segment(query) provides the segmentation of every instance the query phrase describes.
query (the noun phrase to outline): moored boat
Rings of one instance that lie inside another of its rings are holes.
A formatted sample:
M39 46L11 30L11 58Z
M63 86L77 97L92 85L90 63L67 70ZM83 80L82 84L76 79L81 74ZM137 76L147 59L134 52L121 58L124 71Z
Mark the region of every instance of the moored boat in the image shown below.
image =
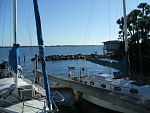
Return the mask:
M125 0L123 0L124 16L124 26L125 44L125 55L121 62L119 62L113 61L109 59L110 60L88 59L86 60L102 65L103 62L104 66L109 66L111 71L111 66L117 67L117 68L114 69L120 69L118 70L117 70L111 74L107 74L101 73L96 75L90 74L92 75L86 76L82 75L82 71L84 71L84 68L80 70L80 75L78 76L71 77L73 80L79 82L79 83L89 85L97 88L102 89L105 91L107 91L121 95L121 97L115 97L114 99L120 98L130 97L131 100L135 98L137 99L137 101L135 100L138 104L138 102L141 103L138 100L148 101L149 103L150 99L150 85L146 84L144 84L135 80L131 80L129 76L128 67L129 69L128 56L128 52L127 33L127 26L126 13ZM137 111L132 109L128 107L129 108L122 107L122 104L124 103L115 102L118 104L114 104L114 102L108 101L102 97L95 97L91 95L84 93L82 97L86 100L99 106L103 107L116 111L128 113L134 113L139 111ZM71 74L71 69L73 68L69 68L69 77ZM119 67L118 67L117 63L120 63ZM109 94L108 97L109 99Z
M33 0L35 15L36 24L37 30L37 34L39 46L39 53L41 60L43 72L44 81L45 85L45 89L37 84L34 83L24 78L22 71L23 71L21 66L19 64L18 66L19 54L19 49L18 49L20 45L17 42L17 24L16 26L17 20L16 22L17 14L17 0L13 0L13 5L14 29L14 41L13 46L9 53L9 62L7 61L3 61L0 65L0 112L3 113L47 113L47 112L51 113L57 111L58 111L58 109L54 101L55 94L57 94L61 97L60 101L64 100L63 96L58 92L56 91L51 99L50 90L49 83L46 71L45 65L44 50L44 45L42 37L41 26L41 24L37 0Z

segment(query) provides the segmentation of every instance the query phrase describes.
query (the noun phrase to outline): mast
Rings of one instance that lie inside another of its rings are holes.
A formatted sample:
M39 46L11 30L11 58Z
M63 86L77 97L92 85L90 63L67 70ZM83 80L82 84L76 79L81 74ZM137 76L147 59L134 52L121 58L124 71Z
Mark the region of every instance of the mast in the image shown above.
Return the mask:
M48 106L50 110L51 112L52 110L52 104L49 102L51 102L50 99L50 88L48 79L48 75L46 69L46 64L44 52L44 43L42 35L41 23L39 11L38 6L37 0L33 0L34 8L35 18L36 22L37 36L39 48L39 54L41 62L43 75L44 79L44 82L46 93L47 98Z
M127 24L126 11L126 7L125 3L126 5L125 0L123 0L123 5L124 19L124 28L125 42L125 52L128 52L128 47L127 34Z
M17 1L15 0L13 2L13 25L14 23L13 28L14 26L13 30L14 44L14 45L17 44ZM16 75L15 76L15 84L18 89L18 76L17 71L15 71ZM17 69L18 71L18 66L16 67Z
M14 41L13 46L9 53L9 64L12 68L15 73L15 85L17 89L18 87L18 63L19 53L19 49L18 49L20 45L18 44L17 43L17 0L13 0L13 35Z
M13 30L14 44L18 43L17 42L17 1L15 0L13 0Z
M125 0L123 0L123 7L124 21L124 29L125 43L125 53L124 60L124 64L125 68L124 66L124 72L123 73L125 77L128 77L129 71L129 66L128 53L128 46L127 33L127 23L126 10L126 5Z

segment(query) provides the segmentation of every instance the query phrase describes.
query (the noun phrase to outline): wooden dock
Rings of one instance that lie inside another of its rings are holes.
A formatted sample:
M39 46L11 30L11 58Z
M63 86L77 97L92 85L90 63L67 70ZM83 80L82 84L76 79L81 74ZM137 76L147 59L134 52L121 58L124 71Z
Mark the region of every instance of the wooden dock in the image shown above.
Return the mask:
M77 92L85 93L89 95L91 95L100 99L102 99L108 102L110 102L114 105L118 105L125 108L130 109L133 111L134 111L138 113L150 113L150 101L146 100L143 100L139 98L133 96L129 96L124 94L121 94L117 92L107 91L109 90L101 89L96 87L90 86L92 85L87 85L83 83L77 82L70 79L65 78L58 76L50 74L47 75L49 75L49 79L65 85L66 86L73 89L74 90L79 91ZM42 76L42 72L40 70L36 70L36 74L38 77Z

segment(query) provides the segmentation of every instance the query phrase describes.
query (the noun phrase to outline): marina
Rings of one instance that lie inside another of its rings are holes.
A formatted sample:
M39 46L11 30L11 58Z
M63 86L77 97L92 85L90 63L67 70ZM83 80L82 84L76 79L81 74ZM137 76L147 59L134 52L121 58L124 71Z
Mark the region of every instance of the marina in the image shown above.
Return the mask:
M70 79L68 79L68 64L69 64L76 67L75 68L73 71L73 76L79 75L80 74L79 71L81 67L86 67L87 69L87 70L85 69L84 75L94 74L101 73L105 73L109 74L110 73L110 69L105 66L98 65L82 59L78 59L80 60L71 60L53 61L47 62L47 64L48 74L53 75L57 75L55 76L49 76L52 80L56 81L55 84L52 89L54 89L55 88L61 90L61 92L67 91L65 89L71 88L70 87ZM150 101L138 100L132 96L130 100L129 96L121 95L120 96L120 100L118 101L114 100L115 96L119 96L117 92L117 95L115 92L111 93L112 92L106 92L110 94L108 95L113 95L111 99L110 100L114 102L118 102L121 100L121 102L125 99L125 98L128 99L127 102L127 107L129 107L128 105L132 105L131 106L135 105L140 106L138 109L144 109L148 107L147 104ZM26 61L25 63L22 57L19 63L23 66L24 70L23 70L25 78L29 78L30 80L34 81L34 75L29 75L28 72L33 70L35 68L35 64L33 61L30 65L34 68L30 69L28 63L27 65L28 60L29 62L33 56L31 55L32 56L28 55L30 56L26 56ZM31 49L27 47L21 47L20 49L25 52L22 53L23 56L23 53L29 54L31 53L29 52L34 50L36 54L37 47ZM90 53L91 52L96 50L97 47L97 51L102 52L100 48L103 48L100 46L94 46L94 49L93 46L89 46L87 50L87 54L90 47L91 49ZM74 82L77 84L71 86L75 89L80 92L84 91L83 89L78 89L80 85L82 86L83 85L78 83ZM75 53L76 53L80 52L77 50L81 50L84 46L80 47L75 47L74 50L76 50ZM48 54L48 50L54 49L54 47L46 47L47 54ZM3 52L4 51L7 53L6 51L9 51L9 48L3 48ZM63 48L58 47L55 47L57 50L58 48L66 50L66 47L61 47ZM99 109L97 112L102 110L103 109L105 113L106 110L102 108L97 108ZM141 105L140 102L144 105L146 107L142 107L139 105ZM38 67L39 69L40 67L40 62L39 60ZM85 85L84 83L82 88L84 88L86 89ZM41 75L41 72L39 71L36 72L40 74L38 75ZM61 87L57 84L63 84L62 87ZM75 98L73 93L71 98ZM132 101L134 101L134 104L132 104L131 100L132 99L133 99ZM69 50L69 48L72 49L72 47L67 47ZM95 105L91 105L88 107L92 106L95 107ZM80 109L77 113L83 110ZM105 96L102 92L101 97L103 95ZM60 64L61 62L62 66L58 64ZM92 70L93 68L91 67L94 67L94 70ZM112 68L111 71L114 71ZM73 110L72 112L74 113L74 110L72 109ZM65 93L65 95L69 95L67 94ZM77 109L76 107L73 109ZM104 97L107 99L109 98ZM124 97L124 99L122 98L121 98L122 97ZM56 88L57 86L59 88ZM89 88L88 86L87 90ZM73 103L74 99L72 101ZM70 105L72 106L74 104ZM52 53L55 54L57 53ZM91 88L92 84L90 87ZM104 92L106 93L105 90ZM86 103L88 102L83 102ZM67 103L69 103L68 101ZM124 105L126 105L125 103ZM79 107L81 107L82 105ZM79 48L81 49L78 49ZM53 74L50 74L51 73ZM78 87L75 87L76 86ZM89 94L89 91L88 92ZM78 107L78 104L77 105Z
M1 38L0 53L0 112L9 113L81 113L111 113L109 112L118 113L150 113L150 73L149 69L150 53L149 49L150 45L150 37L149 33L150 19L150 6L147 0L142 0L142 3L126 0L117 0L116 2L108 1L103 2L94 0L70 1L42 1L35 0L31 1L7 0L0 0L0 11L1 15L0 22L2 25L0 29ZM114 29L113 41L111 38L112 33L111 29ZM116 18L110 15L117 13ZM116 29L116 24L118 24L118 29ZM130 9L128 5L132 5ZM104 9L107 13L103 13ZM106 17L108 21L105 23ZM35 37L38 39L35 42ZM29 46L26 46L28 41ZM106 3L108 7L106 9Z
M76 66L76 68L73 73L77 75L78 75L79 71L78 69L81 67L85 67L86 66L88 68L87 73L92 73L92 67L95 67L94 70L95 73L100 72L108 72L109 68L97 65L98 64L91 63L83 59L78 59L80 60L70 60L52 61L46 62L47 66L48 73L52 73L55 75L60 76L64 78L67 78L68 76L68 64L73 65L71 66ZM86 111L84 112L90 113L90 108L87 112L87 108L84 108L85 106L89 108L90 107L94 108L97 113L100 111L103 113L104 112L108 110L101 108L100 108L87 102L88 101L81 100L84 102L80 104L80 102L76 104L74 102L74 95L72 91L68 90L68 86L64 85L61 89L59 85L58 87L60 88L55 89L57 85L57 83L56 81L56 85L53 85L52 90L52 95L56 90L59 91L66 99L64 104L63 102L61 107L60 105L60 113L79 113L82 111ZM34 75L32 71L35 69L35 62L31 62L31 58L35 55L38 50L37 46L32 48L28 47L20 47L20 59L19 64L22 65L24 76L25 78L29 79L34 82ZM53 54L69 54L64 50L72 50L71 52L69 51L68 52L74 54L72 53L77 53L81 52L82 49L85 48L86 54L93 53L94 53L95 49L99 54L102 54L103 52L102 50L103 46L86 46L86 49L85 46L77 46L75 47L47 47L45 48L46 52L45 54L49 55L49 51L53 51L52 55ZM1 58L7 60L8 53L11 48L1 48L1 50L3 54ZM23 54L26 54L26 61L24 62ZM38 68L41 69L40 66L41 68L40 60L38 63ZM109 110L108 112L110 112ZM31 54L32 53L34 54ZM98 70L95 70L96 69Z

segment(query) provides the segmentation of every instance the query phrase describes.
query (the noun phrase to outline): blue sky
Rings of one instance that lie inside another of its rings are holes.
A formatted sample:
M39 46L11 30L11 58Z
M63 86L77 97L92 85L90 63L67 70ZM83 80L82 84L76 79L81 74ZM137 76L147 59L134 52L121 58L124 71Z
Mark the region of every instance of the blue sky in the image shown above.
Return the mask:
M116 24L116 20L121 17L122 17L123 13L122 8L122 0L38 0L41 17L42 25L42 31L45 45L101 45L103 41L118 39L118 25ZM18 29L17 34L17 42L22 46L26 46L37 45L36 30L35 24L35 20L32 0L18 0L18 16L17 25ZM0 41L0 46L5 46L12 45L13 41L12 18L12 0L0 0ZM126 0L127 14L138 7L139 3L146 2L150 5L150 0Z

